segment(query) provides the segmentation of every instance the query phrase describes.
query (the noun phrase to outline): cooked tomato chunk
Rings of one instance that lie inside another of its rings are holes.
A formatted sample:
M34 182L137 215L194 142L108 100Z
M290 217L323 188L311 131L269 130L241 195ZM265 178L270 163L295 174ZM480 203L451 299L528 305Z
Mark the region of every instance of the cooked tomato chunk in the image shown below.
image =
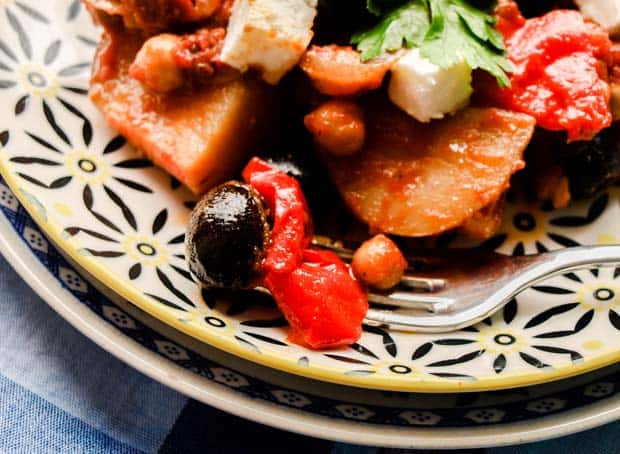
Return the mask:
M177 65L186 70L190 71L195 78L204 79L213 75L218 65L217 60L221 51L226 33L224 28L218 27L213 29L203 28L194 33L182 36L177 44L174 57Z
M221 15L227 16L227 12L230 8L230 0L83 0L87 7L96 18L103 19L101 15L119 16L127 28L141 30L150 35L160 33L182 23L191 22L199 22L212 17L218 20ZM107 20L103 20L104 25Z
M514 69L510 76L511 88L500 88L495 84L483 83L480 87L494 104L508 109L526 113L535 117L539 126L552 131L566 131L569 140L590 140L600 131L611 124L612 117L609 105L610 99L610 88L607 82L607 65L611 60L611 44L607 32L596 23L586 21L578 11L566 10L556 10L532 19L524 20L514 9L504 7L499 10L501 15L498 27L505 37L507 52Z

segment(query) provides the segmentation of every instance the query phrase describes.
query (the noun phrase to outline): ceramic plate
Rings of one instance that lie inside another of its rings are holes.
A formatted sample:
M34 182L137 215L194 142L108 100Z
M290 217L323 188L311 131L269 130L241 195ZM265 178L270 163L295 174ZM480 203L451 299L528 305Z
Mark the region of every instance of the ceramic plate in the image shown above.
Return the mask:
M0 178L0 247L7 259L35 290L58 312L91 339L132 366L187 395L224 410L263 423L312 436L359 444L378 446L429 448L461 448L504 445L528 442L565 435L612 421L620 417L620 367L613 367L549 384L504 391L458 394L428 394L394 393L351 388L308 380L242 361L184 335L153 318L110 292L107 297L82 276L83 270L74 268L48 241Z
M474 328L444 335L411 335L368 328L358 343L349 348L327 352L310 351L289 343L285 323L274 307L252 300L222 301L199 289L185 267L183 242L185 226L193 200L189 192L151 165L109 128L87 97L90 64L99 32L77 0L54 0L44 8L34 0L1 0L0 7L0 168L4 179L40 227L68 255L104 285L163 322L210 345L268 367L326 381L362 387L409 391L447 392L461 390L486 390L528 385L563 378L608 365L620 359L620 271L612 269L574 273L527 290L500 313ZM615 188L590 201L579 203L562 212L546 211L532 205L510 205L503 233L489 243L502 252L521 254L568 246L617 242L620 229L620 192Z

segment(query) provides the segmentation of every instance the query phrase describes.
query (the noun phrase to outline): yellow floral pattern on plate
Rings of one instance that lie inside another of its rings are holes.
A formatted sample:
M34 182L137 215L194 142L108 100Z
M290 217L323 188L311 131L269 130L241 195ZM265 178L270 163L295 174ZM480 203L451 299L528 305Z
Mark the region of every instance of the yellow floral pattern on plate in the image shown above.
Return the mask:
M328 352L311 351L288 342L286 323L272 303L257 295L225 295L200 289L188 271L184 255L184 229L193 200L190 193L152 165L106 126L87 96L89 70L97 34L85 13L69 27L47 19L30 1L31 10L16 7L13 2L0 0L6 14L0 16L6 50L0 54L0 168L4 178L43 231L68 255L102 283L143 310L193 337L256 363L313 378L362 387L404 391L453 392L522 386L563 378L607 365L620 359L620 271L613 269L575 272L527 290L501 312L475 327L444 335L417 335L389 332L366 326L362 339L350 347ZM620 191L613 189L592 200L576 203L563 212L546 211L532 204L509 204L503 233L488 244L505 253L523 254L579 244L597 244L617 241L620 228ZM579 226L565 220L583 219Z

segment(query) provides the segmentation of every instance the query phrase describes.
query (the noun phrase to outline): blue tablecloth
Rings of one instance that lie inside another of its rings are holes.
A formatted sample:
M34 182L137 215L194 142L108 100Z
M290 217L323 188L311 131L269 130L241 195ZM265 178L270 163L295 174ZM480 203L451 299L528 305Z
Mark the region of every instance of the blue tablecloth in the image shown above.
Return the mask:
M0 454L19 453L154 453L237 452L354 453L391 452L385 450L334 443L298 436L242 420L191 400L137 372L108 354L79 333L52 311L16 274L0 255ZM610 425L582 434L548 442L510 448L474 451L496 453L538 453L560 451L564 453L615 453L620 451L620 423Z

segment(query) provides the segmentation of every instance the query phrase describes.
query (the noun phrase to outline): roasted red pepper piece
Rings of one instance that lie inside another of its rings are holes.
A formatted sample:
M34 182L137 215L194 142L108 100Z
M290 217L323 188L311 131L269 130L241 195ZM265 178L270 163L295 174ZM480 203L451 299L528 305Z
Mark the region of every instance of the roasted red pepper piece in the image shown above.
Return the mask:
M293 178L258 158L253 158L243 172L244 179L259 192L272 212L274 222L271 243L262 267L265 285L270 291L291 326L291 339L317 349L348 345L358 340L362 332L361 325L368 309L367 297L361 286L351 274L348 266L332 252L307 249L312 235L311 220L307 204L299 183Z
M291 338L301 340L313 348L320 349L349 345L357 341L362 333L362 323L368 309L367 297L360 285L351 275L348 266L333 252L308 249L304 251L302 263L291 273L268 272L264 281L293 329Z
M253 158L243 172L243 178L261 194L271 211L273 218L273 226L270 245L263 266L265 272L273 271L281 273L294 271L302 259L303 251L311 242L312 228L308 206L300 186L296 179L273 167L266 162L258 158Z
M610 88L606 81L607 63L610 58L611 44L607 32L597 24L585 21L580 12L569 10L556 10L539 17L526 20L520 15L514 2L509 2L498 9L498 28L504 35L509 59L514 66L510 88L500 89L496 84L482 83L480 89L487 94L489 100L505 108L529 114L535 117L539 126L546 129L567 131L569 140L589 140L601 130L611 124L612 117L609 106Z

